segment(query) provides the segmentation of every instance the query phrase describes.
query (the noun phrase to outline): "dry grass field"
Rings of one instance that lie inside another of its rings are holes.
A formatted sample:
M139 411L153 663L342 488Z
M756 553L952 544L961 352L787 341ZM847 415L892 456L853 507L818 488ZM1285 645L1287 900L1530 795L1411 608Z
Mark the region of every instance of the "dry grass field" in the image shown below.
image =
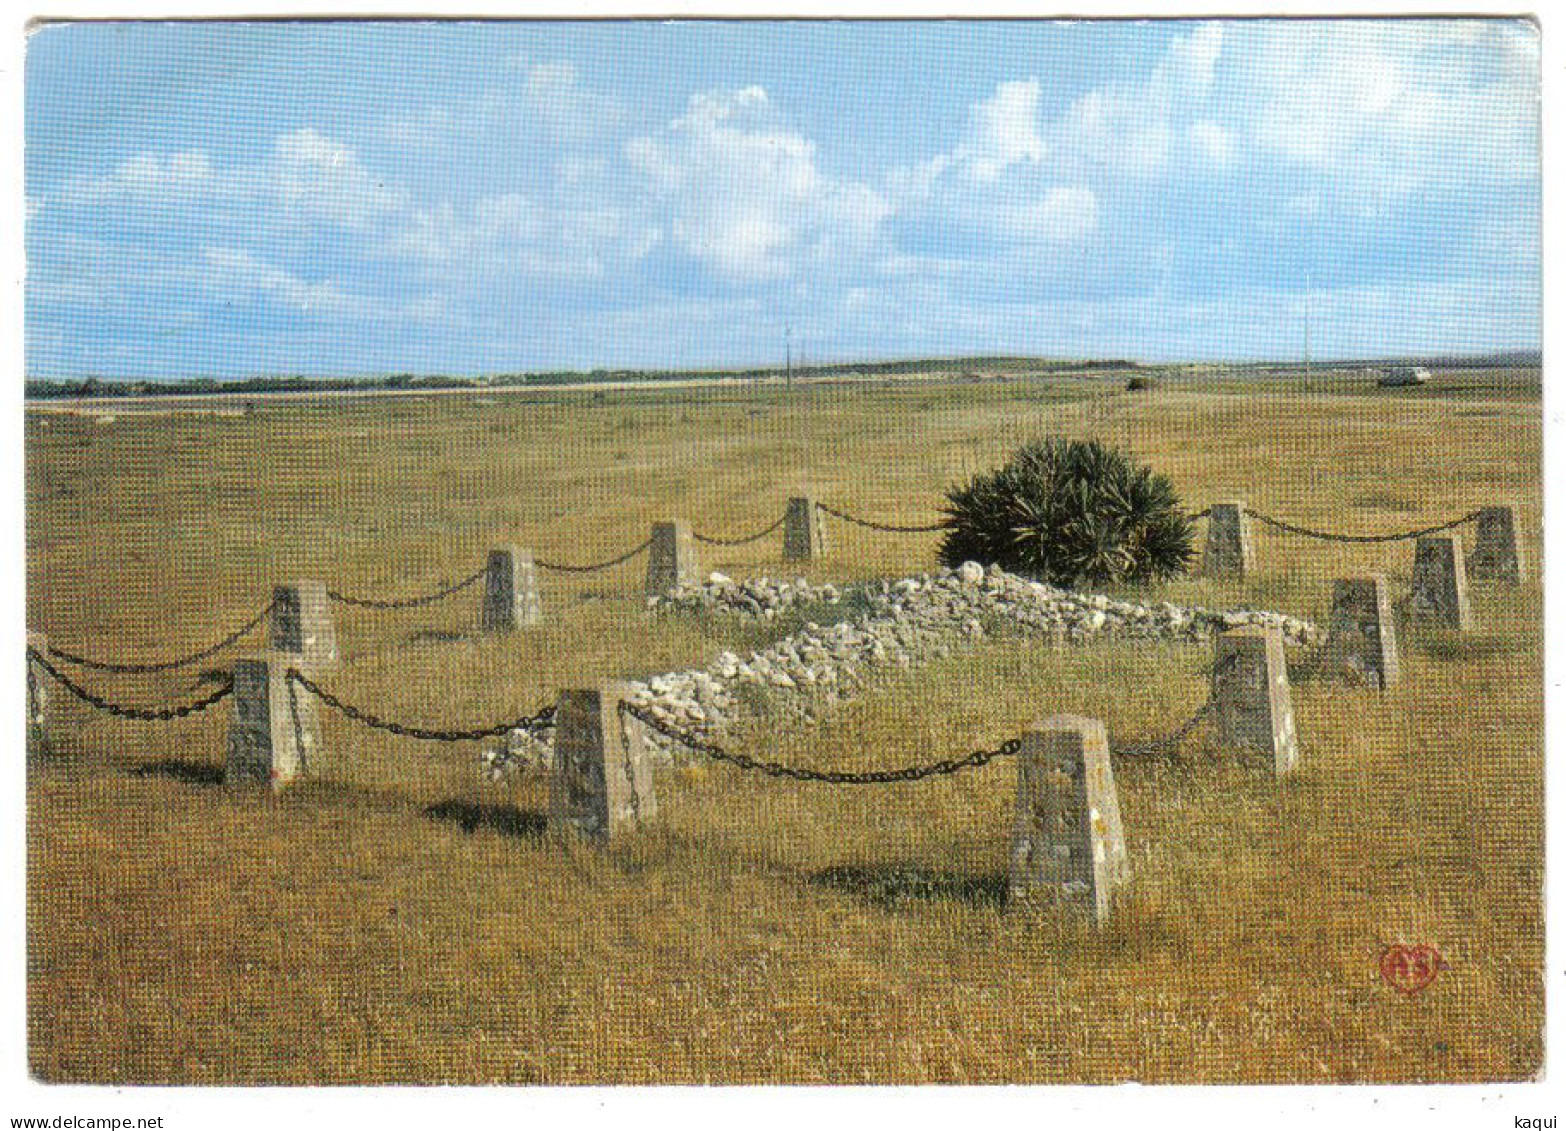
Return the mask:
M659 772L659 822L599 852L543 837L544 781L483 782L475 744L443 746L379 734L324 712L329 760L318 781L279 796L229 792L220 783L227 708L168 724L114 721L56 696L55 752L28 777L28 1030L31 1071L41 1080L110 1083L1405 1082L1525 1080L1540 1070L1544 1008L1542 599L1537 579L1518 590L1477 589L1478 631L1405 639L1406 680L1387 694L1303 681L1294 687L1303 765L1282 783L1192 742L1179 760L1115 765L1134 876L1107 931L1001 906L1016 771L1005 762L956 778L859 790L772 781L711 765ZM474 571L490 546L516 542L558 561L602 560L644 539L651 521L679 515L720 536L759 529L797 492L892 522L929 522L945 487L1040 434L1095 436L1128 447L1173 478L1191 508L1227 497L1308 525L1366 533L1425 525L1493 501L1515 501L1531 562L1539 561L1541 408L1535 394L1390 390L1355 396L1178 384L1128 395L1122 378L1026 380L983 383L262 401L251 415L92 418L27 413L28 623L61 646L111 658L174 657L218 638L268 601L274 581L313 576L349 592L402 597ZM545 575L548 624L510 637L479 636L475 591L429 609L339 614L340 667L321 680L343 697L404 721L445 726L485 724L551 703L558 688L693 665L764 639L756 629L647 612L640 561L600 575ZM809 729L757 726L735 742L753 753L820 767L890 767L999 744L1036 718L1062 711L1095 715L1128 741L1164 733L1204 699L1208 649L1107 643L1070 651L997 639L891 680ZM1413 547L1323 544L1257 529L1263 577L1242 587L1182 580L1157 599L1266 607L1323 619L1332 578L1379 569L1406 581ZM831 553L804 572L782 564L780 539L703 554L704 569L842 580L932 569L935 539L830 526ZM1451 967L1418 996L1397 993L1377 973L1383 945L1434 944ZM155 677L83 676L93 688L137 704L190 699L196 671Z

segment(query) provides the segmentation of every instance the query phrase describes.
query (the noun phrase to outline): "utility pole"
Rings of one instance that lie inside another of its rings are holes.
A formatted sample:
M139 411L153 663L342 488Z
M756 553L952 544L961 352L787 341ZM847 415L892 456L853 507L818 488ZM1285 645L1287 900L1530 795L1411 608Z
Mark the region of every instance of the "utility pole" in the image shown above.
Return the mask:
M786 388L791 391L792 389L792 365L791 342L791 325L786 323L785 328L786 372Z
M1305 276L1304 319L1304 343L1305 377L1308 384L1312 370L1310 330L1311 330L1311 304L1312 290L1310 273L1307 269Z

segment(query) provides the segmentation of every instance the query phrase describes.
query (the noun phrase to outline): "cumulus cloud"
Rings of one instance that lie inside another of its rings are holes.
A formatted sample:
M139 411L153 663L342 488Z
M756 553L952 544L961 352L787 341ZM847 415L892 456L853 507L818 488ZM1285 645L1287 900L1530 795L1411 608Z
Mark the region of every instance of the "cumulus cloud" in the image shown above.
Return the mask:
M832 178L818 168L814 143L780 121L764 88L752 86L741 89L697 94L690 99L686 112L655 135L635 138L626 146L625 155L667 211L669 235L678 246L732 282L786 278L803 264L847 257L869 245L890 208L882 196L866 184Z

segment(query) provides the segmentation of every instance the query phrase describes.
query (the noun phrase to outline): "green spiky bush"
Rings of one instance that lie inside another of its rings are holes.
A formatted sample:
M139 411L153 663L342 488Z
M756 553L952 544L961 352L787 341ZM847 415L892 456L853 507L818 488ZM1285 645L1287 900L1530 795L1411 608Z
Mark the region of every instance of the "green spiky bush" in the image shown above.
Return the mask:
M1004 466L948 491L947 528L940 551L942 564L953 566L972 560L1068 587L1169 579L1186 571L1193 556L1193 528L1169 479L1145 466L1126 453L1093 440L1086 441L1052 438L1024 445Z

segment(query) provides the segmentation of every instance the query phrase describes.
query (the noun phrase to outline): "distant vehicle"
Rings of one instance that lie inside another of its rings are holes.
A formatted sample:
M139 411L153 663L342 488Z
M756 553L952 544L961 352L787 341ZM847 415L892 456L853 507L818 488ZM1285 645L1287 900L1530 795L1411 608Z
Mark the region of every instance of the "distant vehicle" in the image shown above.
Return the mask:
M1383 370L1378 380L1379 385L1385 387L1425 385L1429 383L1432 376L1428 368L1420 366L1399 366Z

